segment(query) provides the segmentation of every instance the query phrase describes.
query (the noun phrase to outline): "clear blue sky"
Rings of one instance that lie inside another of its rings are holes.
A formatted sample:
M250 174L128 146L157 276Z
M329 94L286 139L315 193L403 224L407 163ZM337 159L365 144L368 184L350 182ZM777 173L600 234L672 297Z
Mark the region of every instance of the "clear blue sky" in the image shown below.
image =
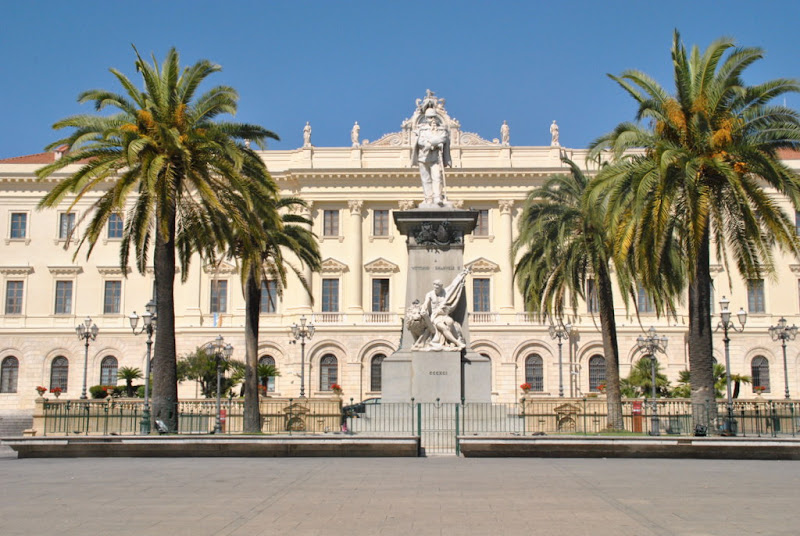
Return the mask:
M271 148L294 148L301 145L303 124L310 120L316 146L347 146L352 122L359 121L362 138L373 140L398 129L428 87L446 99L449 113L460 120L463 129L490 139L498 136L503 119L510 123L512 145L548 145L550 121L559 121L562 146L581 147L635 113L631 99L605 75L636 67L669 86L671 79L669 51L673 28L679 28L686 44L704 47L720 35L732 36L740 45L764 47L767 57L746 72L751 84L775 77L800 77L797 31L800 12L799 1L563 1L536 2L470 1L300 1L272 2L150 1L0 2L0 37L2 116L0 158L39 152L58 136L50 127L57 119L91 110L76 103L76 95L89 88L121 90L107 68L116 67L134 79L132 43L143 53L163 58L170 45L179 48L183 65L205 57L223 66L223 71L209 78L209 85L232 85L241 93L238 120L260 124L278 133L282 141L270 143ZM786 104L800 108L800 96L791 96Z

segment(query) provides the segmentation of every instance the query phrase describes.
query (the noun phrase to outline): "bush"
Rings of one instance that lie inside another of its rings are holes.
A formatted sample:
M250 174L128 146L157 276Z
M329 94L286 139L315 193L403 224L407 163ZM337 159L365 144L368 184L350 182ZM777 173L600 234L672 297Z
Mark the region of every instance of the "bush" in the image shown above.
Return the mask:
M91 398L95 399L99 399L106 398L110 393L114 396L119 396L123 393L121 387L115 386L96 385L90 387L89 391Z

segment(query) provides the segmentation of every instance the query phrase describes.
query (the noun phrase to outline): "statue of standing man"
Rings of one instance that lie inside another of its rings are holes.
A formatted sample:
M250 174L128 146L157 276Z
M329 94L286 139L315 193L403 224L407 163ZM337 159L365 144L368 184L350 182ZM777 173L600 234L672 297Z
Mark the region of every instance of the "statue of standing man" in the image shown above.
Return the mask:
M551 147L560 147L559 138L559 127L554 119L550 127L551 139Z
M444 167L451 164L449 131L440 124L439 118L434 107L429 107L425 110L424 117L418 127L412 134L412 165L418 165L420 172L424 195L424 200L420 207L444 207L446 202L444 171Z

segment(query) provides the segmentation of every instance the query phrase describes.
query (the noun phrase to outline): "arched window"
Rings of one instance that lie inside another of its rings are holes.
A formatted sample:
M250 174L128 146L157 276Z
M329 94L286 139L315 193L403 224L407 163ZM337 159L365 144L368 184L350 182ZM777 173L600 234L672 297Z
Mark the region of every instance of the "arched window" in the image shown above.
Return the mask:
M103 358L101 362L100 381L100 385L116 385L117 383L118 360L113 356L110 355Z
M751 367L752 385L755 392L757 387L764 387L763 392L770 392L770 381L769 362L764 356L756 356L751 363Z
M598 386L606 383L605 373L606 371L605 367L606 365L605 358L600 355L595 355L590 358L588 363L589 367L589 392L599 392Z
M370 391L381 391L382 381L382 363L386 356L383 354L378 354L372 357L370 367Z
M68 385L68 380L69 364L67 359L63 356L58 356L51 362L50 389L51 390L57 387L66 393Z
M338 383L338 373L337 358L331 354L325 354L320 361L320 391L330 391L332 385Z
M4 358L0 367L0 393L17 393L17 388L18 378L19 362L17 358L13 356Z
M531 391L543 391L543 359L537 354L530 354L525 361L525 382L531 385Z
M263 377L258 373L259 381L259 385L267 387L267 392L275 392L275 377L273 376ZM258 364L260 369L261 366L275 366L275 359L271 356L265 355L260 358Z

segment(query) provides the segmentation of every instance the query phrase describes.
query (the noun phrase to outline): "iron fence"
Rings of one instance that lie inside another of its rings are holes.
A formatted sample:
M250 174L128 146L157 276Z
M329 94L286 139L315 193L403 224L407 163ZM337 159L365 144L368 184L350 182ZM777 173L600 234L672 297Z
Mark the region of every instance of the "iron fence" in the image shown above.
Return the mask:
M263 399L260 404L261 432L267 434L314 434L335 433L419 436L427 453L449 452L457 448L457 436L584 434L619 433L607 429L608 414L605 400L601 398L561 399L523 400L517 403L390 403L367 405L361 412L343 411L341 401L330 399ZM797 436L800 426L797 403L793 401L736 401L729 415L724 401L713 401L694 407L689 400L661 399L656 400L625 400L622 405L624 432L632 434L663 434L670 435L715 434L757 437ZM140 401L111 399L86 401L45 401L37 427L43 435L139 435L142 405ZM193 400L176 403L179 434L208 434L214 431L217 417L215 400ZM220 421L221 434L243 434L243 399L225 399L221 404Z

